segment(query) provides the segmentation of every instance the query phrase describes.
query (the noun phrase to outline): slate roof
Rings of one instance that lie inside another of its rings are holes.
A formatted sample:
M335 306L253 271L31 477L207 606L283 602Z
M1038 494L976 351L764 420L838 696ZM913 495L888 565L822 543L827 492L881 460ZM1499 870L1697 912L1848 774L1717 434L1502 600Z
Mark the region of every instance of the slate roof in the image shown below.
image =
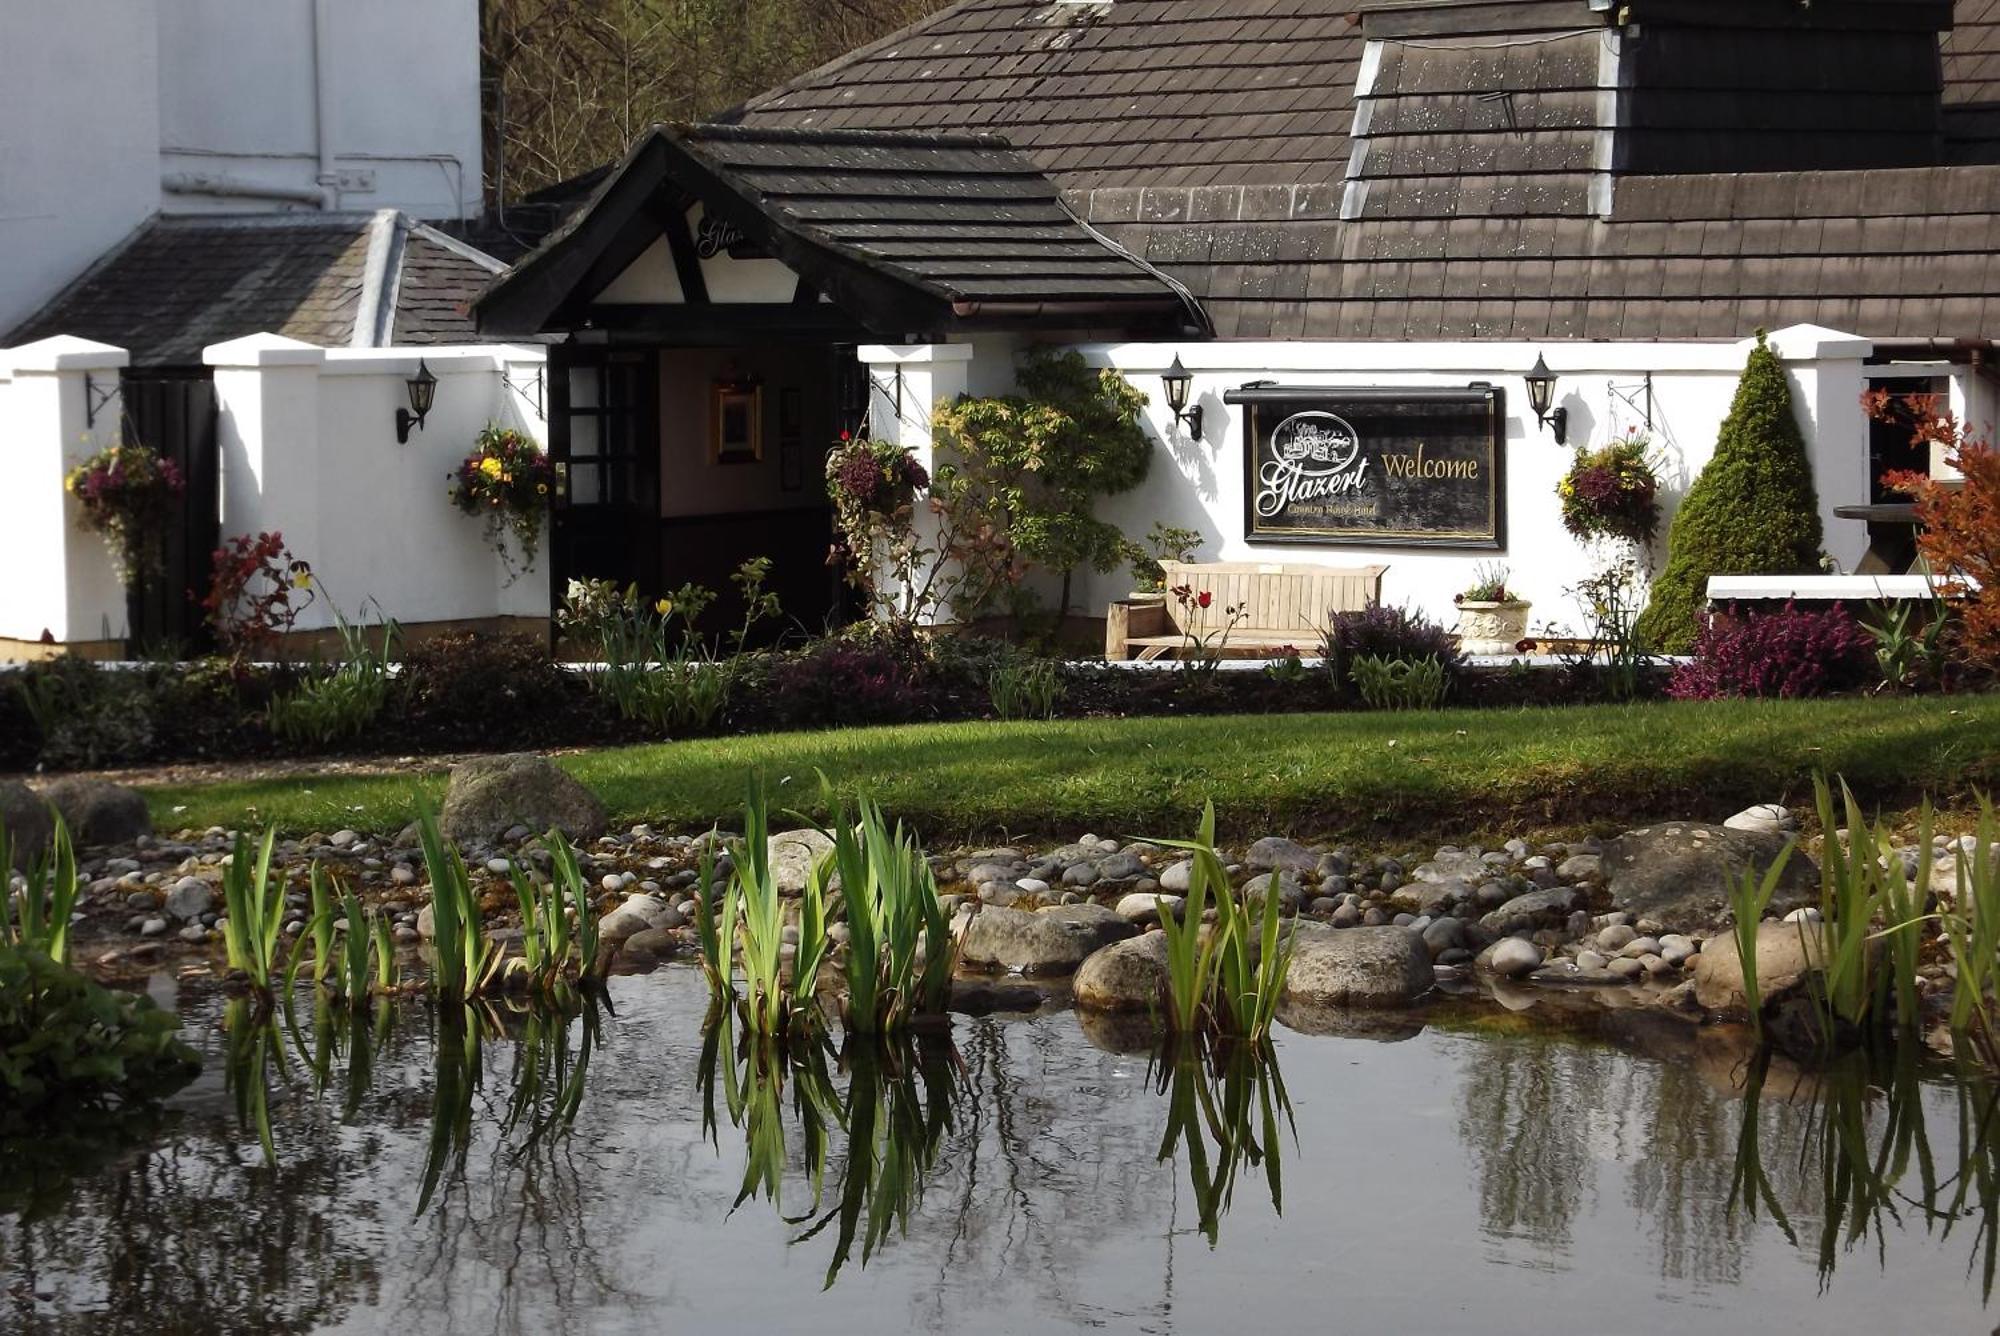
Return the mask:
M394 214L288 214L155 216L0 342L6 347L64 333L127 348L135 366L200 366L204 346L254 333L272 332L322 346L374 346L382 327L356 332L356 321L367 319L370 249L383 245L393 231L400 240L403 264L389 280L390 323L398 342L472 342L479 338L466 308L471 296L503 266L497 261Z
M461 344L480 340L471 315L471 304L481 290L506 268L500 261L425 225L410 228L403 241L399 279L394 288L394 310L391 324L392 344Z
M1086 230L1062 202L1054 185L1026 156L996 136L751 129L731 126L695 126L681 137L688 150L771 212L829 244L949 302L1158 300L1174 296L1155 271Z
M970 130L1000 134L1066 187L1287 183L1339 179L1346 160L1352 100L1362 49L1349 0L1118 0L1109 4L1049 3L1043 0L968 0L750 102L735 116L745 124L825 129Z
M1383 11L1346 0L1118 0L1108 5L968 0L744 105L731 118L755 127L852 127L1000 133L1055 179L1081 217L1188 287L1224 338L1500 339L1741 337L1755 326L1810 322L1884 338L2000 336L2000 40L2000 0L1955 0L1939 63L1906 37L1842 45L1806 35L1812 58L1777 67L1752 43L1677 63L1664 43L1638 67L1659 84L1643 124L1618 135L1616 163L1599 162L1598 42L1583 3L1401 6L1414 24L1438 28L1479 7L1481 23L1541 28L1518 46L1481 37L1386 41L1357 114L1366 24L1383 32ZM1895 24L1944 11L1913 1L1867 19ZM1636 9L1699 11L1699 0L1642 0ZM1814 172L1768 170L1787 160Z
M1072 327L1144 320L1171 330L1206 332L1199 310L1173 281L1088 227L1066 206L1053 183L1022 153L994 135L705 126L654 127L584 207L479 299L479 319L488 331L540 331L573 319L642 245L665 235L685 248L683 219L694 201L798 273L805 286L801 315L815 312L822 293L864 329L889 335L1067 319ZM698 297L671 314L697 321L703 309Z

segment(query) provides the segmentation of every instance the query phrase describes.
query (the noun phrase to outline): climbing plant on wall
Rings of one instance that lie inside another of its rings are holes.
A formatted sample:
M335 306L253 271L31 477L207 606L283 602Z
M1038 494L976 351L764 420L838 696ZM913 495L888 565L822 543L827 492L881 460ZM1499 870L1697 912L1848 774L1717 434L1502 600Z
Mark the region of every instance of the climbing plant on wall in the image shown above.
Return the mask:
M937 457L935 491L962 508L978 511L984 522L1006 536L1011 571L1001 587L1019 588L1024 577L1037 569L1059 578L1058 612L1069 610L1073 577L1081 568L1109 572L1133 557L1135 549L1118 527L1094 514L1099 500L1134 488L1146 477L1153 449L1139 419L1148 399L1113 369L1091 370L1079 353L1035 347L1018 368L1016 393L989 397L964 396L934 411Z

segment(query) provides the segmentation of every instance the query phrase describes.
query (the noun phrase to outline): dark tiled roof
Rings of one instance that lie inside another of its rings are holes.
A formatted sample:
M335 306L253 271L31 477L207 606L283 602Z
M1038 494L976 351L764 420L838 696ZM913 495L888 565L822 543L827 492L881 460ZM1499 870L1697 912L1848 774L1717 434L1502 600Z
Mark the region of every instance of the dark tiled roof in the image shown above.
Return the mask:
M271 332L322 345L349 344L364 283L371 228L371 216L264 215L252 218L160 217L149 222L119 248L111 252L0 344L20 344L55 335L73 335L127 348L138 365L200 365L204 346L257 332Z
M696 272L695 244L683 221L697 200L705 218L726 223L748 245L788 265L801 279L800 315L838 315L863 331L900 334L980 327L1041 327L1058 318L1106 328L1205 329L1198 310L1172 281L1088 227L1066 206L1053 183L1023 154L993 135L703 126L654 128L583 206L530 255L482 294L476 307L482 327L499 334L574 328L589 318L594 296L645 247L665 236ZM696 291L689 301L648 318L700 324L707 300Z
M1343 170L1361 43L1350 0L1121 0L1101 5L1024 0L969 0L746 104L739 117L749 125L939 131L965 129L1001 134L1067 187L1271 183L1337 180Z
M1338 194L1301 188L1285 203L1253 191L1236 192L1242 220L1200 224L1106 223L1104 229L1197 292L1224 337L1447 340L1735 338L1757 327L1809 322L1885 338L1960 337L2000 330L2000 166L1627 178L1619 181L1614 219L1553 216L1337 219ZM1109 192L1099 205L1131 212L1133 192ZM1211 212L1230 217L1230 201L1210 199Z
M1063 204L1054 185L1023 154L996 137L771 130L697 125L681 138L686 147L724 179L812 236L947 301L993 301L1157 299L1171 294L1156 272L1090 233Z
M1948 158L1956 162L2000 163L2000 0L1956 0L1955 27L1943 42L1944 116Z
M200 366L204 346L266 331L325 347L373 344L373 331L356 340L355 324L365 310L371 247L383 244L392 229L403 232L402 266L393 286L396 304L388 323L396 343L465 343L479 340L469 313L470 298L503 267L498 262L425 226L388 212L364 215L157 216L101 260L0 343L4 347L64 333L128 349L136 366Z
M470 311L472 300L504 267L501 263L427 227L412 228L403 243L400 279L396 286L392 328L394 345L476 342Z

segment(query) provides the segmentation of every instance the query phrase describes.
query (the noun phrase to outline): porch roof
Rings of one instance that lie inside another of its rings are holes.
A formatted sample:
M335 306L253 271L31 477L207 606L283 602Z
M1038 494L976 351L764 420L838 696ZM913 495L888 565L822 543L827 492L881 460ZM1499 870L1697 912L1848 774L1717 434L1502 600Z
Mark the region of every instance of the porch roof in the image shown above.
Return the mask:
M474 313L484 334L533 334L588 325L590 302L643 248L664 236L677 248L686 247L685 214L693 201L800 276L800 303L830 302L861 331L891 339L961 330L1035 327L1205 334L1211 331L1201 307L1180 284L1078 219L1040 169L1000 138L984 135L697 125L653 128L569 221L479 296ZM699 322L698 311L681 310L676 321Z

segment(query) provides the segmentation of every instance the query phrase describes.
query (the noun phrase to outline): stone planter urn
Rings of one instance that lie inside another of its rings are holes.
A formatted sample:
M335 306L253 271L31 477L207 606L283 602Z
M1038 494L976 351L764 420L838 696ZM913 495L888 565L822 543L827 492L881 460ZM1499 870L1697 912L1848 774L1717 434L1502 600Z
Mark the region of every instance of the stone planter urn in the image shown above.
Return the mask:
M1488 602L1467 600L1459 603L1457 631L1461 650L1468 655L1513 655L1519 642L1527 637L1530 605L1527 601Z

